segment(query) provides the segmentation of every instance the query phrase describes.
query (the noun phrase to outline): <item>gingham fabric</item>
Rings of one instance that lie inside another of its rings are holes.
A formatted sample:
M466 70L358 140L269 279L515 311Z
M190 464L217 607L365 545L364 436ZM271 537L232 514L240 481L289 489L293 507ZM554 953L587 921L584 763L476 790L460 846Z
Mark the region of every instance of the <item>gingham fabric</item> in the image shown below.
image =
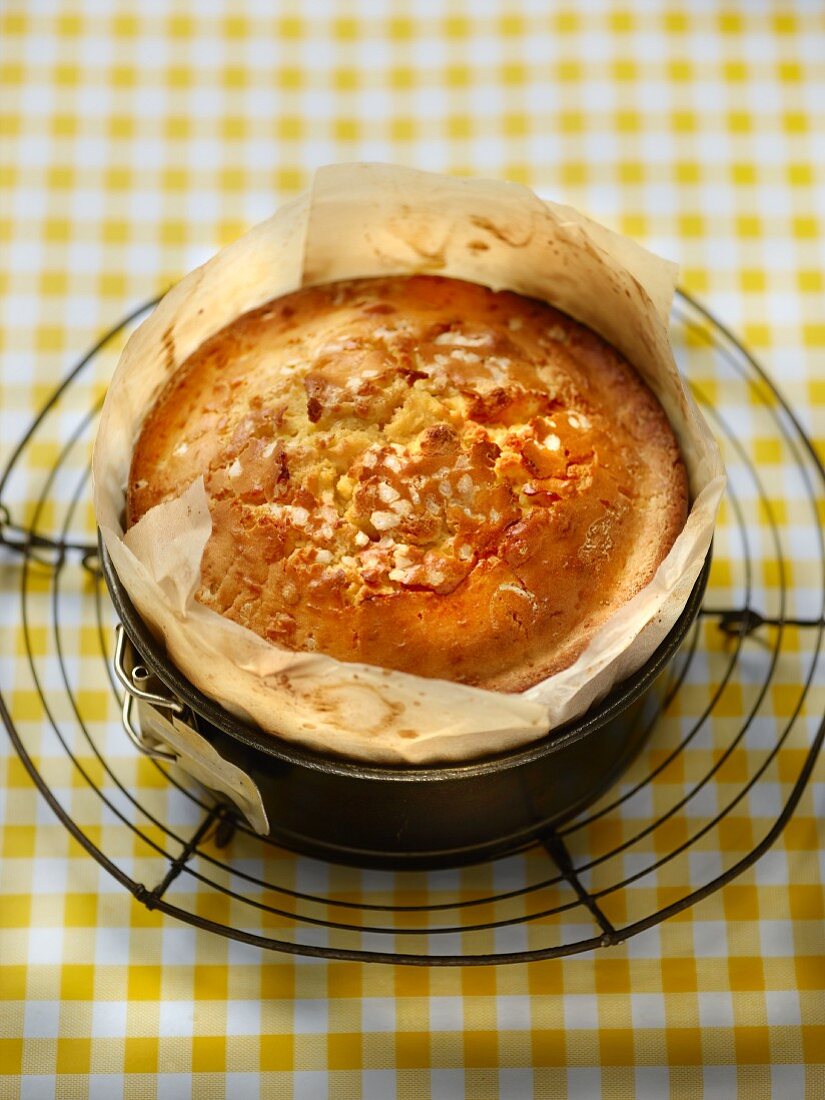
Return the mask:
M0 9L0 463L75 359L105 330L304 187L315 165L342 160L384 160L455 173L510 178L582 209L682 264L681 284L704 299L763 360L821 451L825 445L825 10L814 2L694 3L518 0L268 3L5 0ZM35 789L8 738L0 734L0 1097L401 1097L757 1097L816 1098L825 1096L825 773L820 762L789 826L757 866L718 894L621 946L548 962L456 970L323 961L273 954L219 938L142 907L74 842ZM103 673L90 582L61 595L63 641L75 700L104 759L115 761L122 788L105 808L51 733L25 654L52 650L48 567L29 571L30 620L20 622L20 561L0 548L0 687L17 729L59 798L91 839L136 877L154 881L156 855L123 826L130 792L185 834L188 804L153 766L126 745ZM35 438L9 504L15 519L52 532L77 490L70 531L93 532L87 491L77 481L89 454L72 450L40 507L35 500L81 412L102 394L118 348L112 345ZM747 436L768 486L769 510L786 527L797 615L814 596L819 557L774 425L739 403L735 428ZM695 854L696 878L748 851L789 790L807 750L804 730L780 757L776 774ZM820 676L804 719L809 736L822 716L824 684L800 630L788 643L798 659L770 689L772 714L790 713L805 668ZM737 587L738 543L724 534L736 503L727 503L714 566L714 596ZM745 523L767 591L777 580L764 513L754 506ZM710 641L681 706L694 709L718 685ZM667 784L680 788L721 749L712 740L687 755ZM54 664L43 665L57 724L72 718ZM747 682L728 689L720 722L739 721L749 693ZM194 911L231 923L237 907L194 894ZM736 785L749 765L745 750L726 759L718 783ZM699 368L702 397L724 412L726 389ZM103 784L104 766L88 747L78 750L89 779ZM679 842L677 826L651 841L652 850ZM281 920L260 924L285 935ZM588 844L606 843L592 826Z

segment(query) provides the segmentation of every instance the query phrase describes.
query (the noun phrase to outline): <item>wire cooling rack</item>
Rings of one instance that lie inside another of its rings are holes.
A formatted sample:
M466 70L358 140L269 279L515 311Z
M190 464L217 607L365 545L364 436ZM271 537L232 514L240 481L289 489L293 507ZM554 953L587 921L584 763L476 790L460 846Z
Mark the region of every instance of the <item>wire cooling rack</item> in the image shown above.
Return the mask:
M505 858L454 869L389 872L338 866L294 854L252 831L173 766L141 756L120 729L121 691L111 671L115 618L99 573L88 462L106 384L127 335L155 303L147 303L107 334L64 378L20 440L0 478L0 546L19 566L17 629L5 630L0 648L0 713L26 770L62 823L100 865L142 904L231 939L279 951L341 959L444 965L526 961L568 955L621 942L695 904L738 876L767 850L790 818L812 771L825 734L825 620L825 471L808 437L770 378L735 336L683 291L672 312L672 339L681 368L721 444L730 479L715 538L714 560L702 612L668 673L665 689L642 717L651 733L645 749L619 783L577 819Z

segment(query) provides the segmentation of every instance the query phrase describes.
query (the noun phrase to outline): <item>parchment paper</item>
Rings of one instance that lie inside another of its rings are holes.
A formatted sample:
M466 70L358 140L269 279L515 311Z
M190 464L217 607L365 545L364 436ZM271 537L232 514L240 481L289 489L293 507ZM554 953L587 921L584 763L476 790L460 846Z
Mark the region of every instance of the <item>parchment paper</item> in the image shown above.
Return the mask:
M141 615L165 642L170 659L205 693L270 732L319 750L382 763L432 763L468 759L527 743L577 716L646 660L676 621L705 559L724 485L723 465L714 439L679 378L668 340L668 316L677 268L565 206L544 202L521 185L448 177L380 164L353 164L320 168L310 190L178 283L129 340L113 377L102 412L93 458L95 513L118 575ZM689 475L692 505L687 524L649 585L605 623L573 666L515 696L280 648L195 602L202 553L212 528L202 479L192 484L177 500L154 507L124 536L122 521L131 453L144 416L167 380L197 346L242 313L303 286L342 279L429 271L542 298L596 330L627 357L659 398L678 437Z

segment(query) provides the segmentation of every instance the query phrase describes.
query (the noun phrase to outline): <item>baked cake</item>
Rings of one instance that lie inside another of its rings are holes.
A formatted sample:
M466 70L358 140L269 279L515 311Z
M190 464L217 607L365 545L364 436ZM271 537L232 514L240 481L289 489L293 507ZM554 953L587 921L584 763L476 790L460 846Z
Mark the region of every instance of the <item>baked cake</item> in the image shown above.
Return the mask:
M597 628L650 580L687 520L687 476L673 432L657 400L624 358L592 331L543 302L449 278L419 275L357 280L301 289L239 318L200 346L171 378L143 423L132 459L127 501L127 525L203 476L213 522L197 599L279 646L507 691L520 691L573 663Z

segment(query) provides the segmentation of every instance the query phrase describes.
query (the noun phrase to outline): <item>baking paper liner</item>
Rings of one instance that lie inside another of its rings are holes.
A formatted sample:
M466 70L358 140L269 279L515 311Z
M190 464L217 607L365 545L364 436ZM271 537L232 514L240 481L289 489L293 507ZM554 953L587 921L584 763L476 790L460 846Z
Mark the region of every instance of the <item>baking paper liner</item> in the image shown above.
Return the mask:
M96 516L118 576L142 617L165 642L169 658L199 688L234 713L279 736L321 751L382 763L435 763L469 759L522 745L575 718L650 656L677 620L707 555L725 474L716 442L679 377L668 340L668 318L677 268L566 206L545 202L519 184L446 177L382 164L353 164L320 168L309 191L180 281L130 339L111 380L92 457ZM623 353L658 397L677 435L688 472L692 505L686 525L650 583L597 630L576 663L520 694L506 694L280 648L196 602L201 558L212 527L202 479L194 483L177 499L152 508L125 536L122 524L131 454L144 417L171 375L202 342L243 313L304 286L345 279L432 272L543 299L592 328Z

